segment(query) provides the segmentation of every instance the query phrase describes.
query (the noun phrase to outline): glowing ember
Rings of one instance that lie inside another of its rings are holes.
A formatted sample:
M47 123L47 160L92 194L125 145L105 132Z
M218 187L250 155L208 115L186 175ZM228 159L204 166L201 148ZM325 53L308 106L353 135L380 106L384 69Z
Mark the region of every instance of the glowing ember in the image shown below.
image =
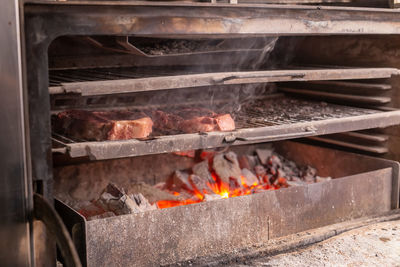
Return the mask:
M181 197L182 200L163 200L155 202L160 209L219 199L223 199L263 192L269 190L274 190L291 186L303 185L328 179L316 175L316 169L309 166L298 167L295 163L286 159L275 153L270 149L257 149L255 155L243 155L239 157L232 151L219 152L213 151L203 151L199 154L202 161L196 164L191 170L185 171L175 171L174 175L165 183L164 190L172 195Z
M222 198L229 198L229 192L223 192L220 194Z

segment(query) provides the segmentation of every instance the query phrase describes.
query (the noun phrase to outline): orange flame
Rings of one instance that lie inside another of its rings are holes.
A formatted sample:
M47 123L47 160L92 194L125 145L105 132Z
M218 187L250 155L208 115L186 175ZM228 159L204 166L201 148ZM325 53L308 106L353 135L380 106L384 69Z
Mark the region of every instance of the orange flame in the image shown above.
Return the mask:
M272 185L264 181L255 182L250 185L246 184L246 178L242 176L240 182L241 184L234 188L230 188L230 186L222 181L215 172L211 172L211 175L215 183L206 183L210 190L207 190L207 192L201 192L196 189L190 192L186 190L186 193L189 193L193 196L189 199L186 199L181 201L173 200L161 200L156 203L159 209L198 203L203 201L205 197L210 191L224 199L239 196L248 195L267 190L273 190L278 189L282 187L288 187L287 183L285 178L279 177L276 184ZM182 195L178 192L173 191L172 194L176 196Z

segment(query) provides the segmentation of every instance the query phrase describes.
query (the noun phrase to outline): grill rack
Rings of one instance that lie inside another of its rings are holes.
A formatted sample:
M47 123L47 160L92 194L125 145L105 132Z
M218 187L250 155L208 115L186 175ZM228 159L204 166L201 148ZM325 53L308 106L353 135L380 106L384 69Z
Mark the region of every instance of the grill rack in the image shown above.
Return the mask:
M150 154L166 153L176 151L196 149L203 149L231 145L235 145L264 142L334 133L386 126L400 123L400 111L395 110L383 111L378 110L345 106L316 101L302 100L280 95L245 104L240 111L235 114L236 130L231 132L216 132L151 136L147 139L143 140L136 139L116 141L96 141L76 140L53 133L53 143L57 144L53 152L67 153L71 158L80 157L88 157L92 160L99 160L128 157Z
M84 96L90 96L114 94L121 94L151 91L212 86L234 85L245 84L258 84L276 82L330 80L369 79L378 79L389 78L393 75L399 75L399 70L392 68L367 68L331 67L325 66L317 68L316 67L290 67L290 69L278 69L251 71L237 71L225 70L222 72L211 68L207 68L207 73L200 69L193 69L189 70L177 68L170 68L167 70L160 69L156 67L146 68L118 68L96 69L70 70L54 70L49 72L50 80L50 86L49 90L51 95L56 95L72 93Z

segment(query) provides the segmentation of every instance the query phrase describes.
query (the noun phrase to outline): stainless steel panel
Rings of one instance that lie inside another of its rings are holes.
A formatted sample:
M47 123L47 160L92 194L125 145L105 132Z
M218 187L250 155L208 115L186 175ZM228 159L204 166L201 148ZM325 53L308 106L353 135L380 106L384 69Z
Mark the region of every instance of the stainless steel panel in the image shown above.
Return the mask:
M260 244L270 239L337 222L388 211L390 210L390 196L392 173L389 168L323 183L268 192L224 200L179 207L133 215L129 215L86 222L86 238L87 266L140 266L172 263L179 261L201 256L216 256L220 254L228 253L233 250Z
M26 175L26 163L23 105L20 29L18 5L18 1L2 1L0 11L0 42L1 52L0 71L1 75L0 82L0 93L1 97L0 112L0 122L3 125L0 130L0 154L1 152L0 169L1 174L0 183L0 240L0 264L3 266L29 266L32 264L31 257L31 243L28 216L31 210L31 202L28 198L29 185Z

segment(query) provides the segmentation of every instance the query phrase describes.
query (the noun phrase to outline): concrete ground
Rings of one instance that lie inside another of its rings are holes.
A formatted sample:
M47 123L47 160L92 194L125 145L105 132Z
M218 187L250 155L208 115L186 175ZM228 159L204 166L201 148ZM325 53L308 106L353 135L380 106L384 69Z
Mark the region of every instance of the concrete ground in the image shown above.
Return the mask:
M299 249L295 251L271 256L261 256L237 262L230 266L327 266L379 266L383 267L390 266L400 266L400 220L392 221L373 224L352 230L304 248Z

